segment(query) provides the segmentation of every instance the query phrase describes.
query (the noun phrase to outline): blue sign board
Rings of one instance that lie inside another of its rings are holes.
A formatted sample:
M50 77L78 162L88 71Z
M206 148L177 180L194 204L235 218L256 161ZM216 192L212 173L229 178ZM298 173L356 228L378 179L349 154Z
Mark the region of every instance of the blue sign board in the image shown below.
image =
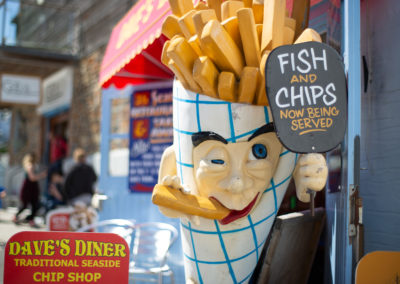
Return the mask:
M162 154L167 147L171 145L173 141L172 100L172 88L161 88L157 89L135 91L132 95L131 99L130 128L130 140L129 145L130 149L129 164L129 189L133 192L151 192L154 186L157 182L159 166Z

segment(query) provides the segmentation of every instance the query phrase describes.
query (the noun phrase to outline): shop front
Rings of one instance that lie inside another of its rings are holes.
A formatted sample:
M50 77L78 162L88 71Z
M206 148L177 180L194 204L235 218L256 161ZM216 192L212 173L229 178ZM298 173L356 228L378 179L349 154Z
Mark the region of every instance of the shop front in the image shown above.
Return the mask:
M57 159L65 157L67 153L68 129L69 110L70 108L73 95L74 82L73 80L74 72L72 67L65 67L54 73L43 80L43 95L41 105L38 107L37 112L44 117L44 136L42 137L43 143L43 156L42 160L47 164L54 163ZM60 153L56 153L55 148L64 148ZM64 145L57 145L60 144L61 143Z

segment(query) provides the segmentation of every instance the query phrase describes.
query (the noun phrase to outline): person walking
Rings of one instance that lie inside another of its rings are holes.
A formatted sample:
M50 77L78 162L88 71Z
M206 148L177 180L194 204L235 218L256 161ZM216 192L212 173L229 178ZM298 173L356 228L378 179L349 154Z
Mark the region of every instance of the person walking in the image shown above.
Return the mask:
M40 190L38 181L46 177L47 175L47 170L37 173L37 168L35 155L33 153L29 153L24 156L22 163L23 168L25 172L25 176L20 193L21 206L14 218L14 222L20 223L19 216L30 204L31 208L31 214L26 217L25 221L28 221L30 225L35 226L34 219L36 214L39 207L39 200Z
M97 176L92 166L88 165L86 162L86 154L84 150L79 148L74 151L73 156L74 160L76 164L72 168L66 177L65 182L64 188L67 201L68 205L74 205L77 201L81 201L87 206L91 206L92 197L94 193L94 185L97 180Z

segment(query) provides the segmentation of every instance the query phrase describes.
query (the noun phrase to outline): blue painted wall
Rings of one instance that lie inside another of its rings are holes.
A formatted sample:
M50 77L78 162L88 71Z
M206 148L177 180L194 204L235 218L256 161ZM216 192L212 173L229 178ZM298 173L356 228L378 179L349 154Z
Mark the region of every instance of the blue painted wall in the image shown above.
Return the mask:
M365 57L369 72L369 79L367 91L362 93L362 128L361 151L361 183L360 190L363 201L363 220L365 231L365 253L377 250L393 250L400 251L400 111L400 28L400 3L396 0L382 0L378 1L366 0L362 2L362 53Z
M101 172L99 182L99 190L109 198L104 202L99 215L101 220L116 218L135 219L137 223L155 221L166 222L174 225L179 230L179 220L167 218L161 214L156 206L151 203L151 193L131 193L128 189L128 176L118 177L113 177L109 175L108 166L109 168L109 157L110 139L115 138L128 138L129 133L110 136L111 106L112 100L116 98L126 98L130 96L134 90L134 86L128 86L120 90L112 87L102 91L102 110L101 133ZM169 263L173 270L176 283L184 283L183 255L181 245L180 237L172 247L169 259ZM160 84L156 84L155 86L160 86ZM145 88L141 86L137 88Z

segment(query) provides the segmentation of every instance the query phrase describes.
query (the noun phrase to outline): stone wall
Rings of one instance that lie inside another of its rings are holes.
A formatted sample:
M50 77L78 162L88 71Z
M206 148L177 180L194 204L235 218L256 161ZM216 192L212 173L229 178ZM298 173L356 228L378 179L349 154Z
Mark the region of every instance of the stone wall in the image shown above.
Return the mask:
M103 53L103 48L94 52L85 58L81 60L75 69L74 84L74 94L72 100L70 111L69 127L68 132L70 153L78 147L82 147L89 153L93 153L99 151L100 135L101 100L101 89L98 80L98 76Z
M37 114L35 106L29 106L15 105L12 109L12 117L9 149L10 157L10 165L16 165L20 164L24 155L31 152L35 153L38 158L42 149L42 118Z

